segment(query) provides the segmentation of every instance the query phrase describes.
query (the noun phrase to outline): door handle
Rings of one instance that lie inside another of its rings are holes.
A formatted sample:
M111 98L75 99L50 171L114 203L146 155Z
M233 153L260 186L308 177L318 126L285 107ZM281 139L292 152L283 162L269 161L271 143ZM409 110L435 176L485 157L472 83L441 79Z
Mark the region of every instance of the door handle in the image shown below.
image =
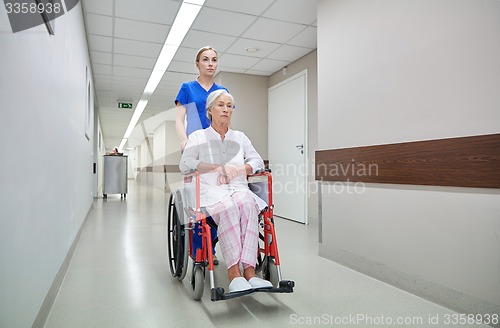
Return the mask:
M304 155L304 149L303 151L304 145L302 144L300 145L296 145L296 148L299 149L300 149L302 155L303 153Z

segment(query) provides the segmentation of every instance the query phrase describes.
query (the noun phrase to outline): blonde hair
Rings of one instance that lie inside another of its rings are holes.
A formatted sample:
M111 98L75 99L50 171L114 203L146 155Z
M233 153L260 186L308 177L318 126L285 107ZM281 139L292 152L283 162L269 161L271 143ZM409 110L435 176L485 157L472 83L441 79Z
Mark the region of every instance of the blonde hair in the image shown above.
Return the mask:
M213 47L209 46L206 46L199 49L195 58L195 63L198 63L203 52L209 50L211 50L215 52L217 57L218 55L217 51Z
M223 89L219 89L210 93L207 98L206 105L206 114L211 123L212 119L212 115L208 111L213 105L218 98L223 95L226 95L230 97L234 108L234 98L227 90Z

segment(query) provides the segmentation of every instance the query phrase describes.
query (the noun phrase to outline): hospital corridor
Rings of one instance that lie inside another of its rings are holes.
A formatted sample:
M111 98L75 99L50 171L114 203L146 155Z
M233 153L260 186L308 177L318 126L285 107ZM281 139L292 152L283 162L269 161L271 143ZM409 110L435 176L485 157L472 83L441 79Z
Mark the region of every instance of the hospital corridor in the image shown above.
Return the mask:
M454 312L318 256L318 228L275 217L284 279L295 280L296 286L291 294L254 294L226 301L211 302L208 281L201 301L194 301L191 296L192 288L189 275L181 282L171 276L167 259L166 225L168 194L131 181L129 194L125 200L116 195L94 201L93 208L84 228L67 272L44 327L49 328L119 327L123 328L184 327L200 326L205 327L298 327L314 325L363 327L384 326L407 327L434 327L433 320L444 323L445 318L453 319ZM221 262L215 270L218 284L227 290L228 284L224 262L221 258Z
M0 13L0 328L332 327L365 328L500 327L500 0L4 0ZM217 225L216 260L212 259L208 225L202 221L207 212Z

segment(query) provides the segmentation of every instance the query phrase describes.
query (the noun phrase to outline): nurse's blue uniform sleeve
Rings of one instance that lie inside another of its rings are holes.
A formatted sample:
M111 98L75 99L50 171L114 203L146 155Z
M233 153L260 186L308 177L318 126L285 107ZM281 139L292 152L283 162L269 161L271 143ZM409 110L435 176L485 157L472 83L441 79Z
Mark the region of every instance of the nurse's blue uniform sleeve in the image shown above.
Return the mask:
M179 102L182 105L186 105L188 102L188 89L186 83L183 83L177 95L175 101L174 99L174 103L176 106Z

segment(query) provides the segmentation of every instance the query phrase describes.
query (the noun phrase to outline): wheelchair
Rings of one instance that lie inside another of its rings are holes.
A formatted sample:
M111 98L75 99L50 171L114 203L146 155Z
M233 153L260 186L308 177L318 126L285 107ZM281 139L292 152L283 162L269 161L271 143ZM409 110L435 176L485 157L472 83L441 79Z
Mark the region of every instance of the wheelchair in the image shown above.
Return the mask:
M249 188L268 205L259 212L259 246L255 270L257 274L261 274L263 279L269 280L275 287L266 289L255 289L225 293L224 288L216 286L214 272L212 248L217 242L218 238L212 239L210 227L217 227L212 219L200 205L200 174L195 170L184 176L184 184L172 193L169 197L167 230L168 250L169 263L171 275L179 281L184 279L188 270L190 258L192 262L191 276L192 296L194 300L200 300L203 296L205 280L207 269L211 290L211 301L225 300L250 294L255 292L286 293L292 293L295 286L293 281L282 279L273 214L272 189L272 176L270 171L264 171L248 176ZM202 249L192 250L193 227L195 224L201 225Z

